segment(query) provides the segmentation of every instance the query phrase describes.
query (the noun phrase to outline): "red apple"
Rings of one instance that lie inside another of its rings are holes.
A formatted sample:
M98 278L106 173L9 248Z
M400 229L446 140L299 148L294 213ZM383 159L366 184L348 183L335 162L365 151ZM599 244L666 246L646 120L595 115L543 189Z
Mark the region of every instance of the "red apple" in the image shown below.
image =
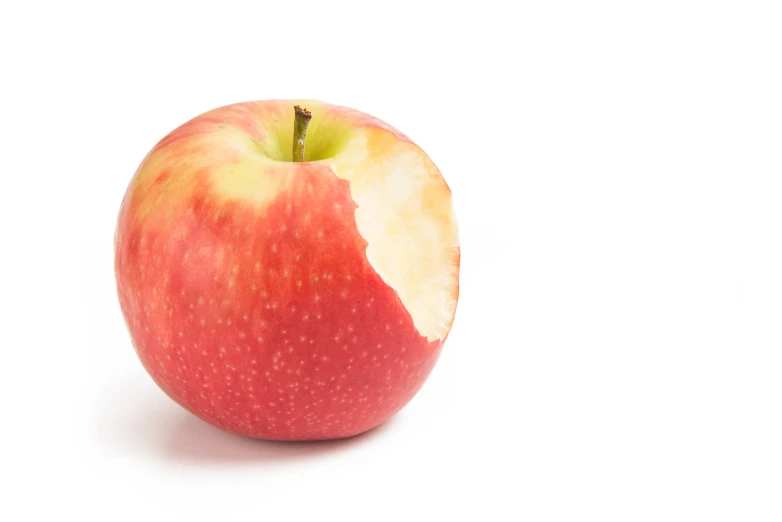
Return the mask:
M115 237L115 269L119 301L138 357L157 385L178 404L217 428L252 437L280 440L308 440L347 437L369 430L395 414L417 393L434 366L453 321L458 296L460 251L450 189L429 157L407 137L384 122L355 110L315 101L263 101L231 105L204 113L174 130L154 147L136 171L121 205ZM306 132L304 161L293 161L295 104L310 108L313 117Z

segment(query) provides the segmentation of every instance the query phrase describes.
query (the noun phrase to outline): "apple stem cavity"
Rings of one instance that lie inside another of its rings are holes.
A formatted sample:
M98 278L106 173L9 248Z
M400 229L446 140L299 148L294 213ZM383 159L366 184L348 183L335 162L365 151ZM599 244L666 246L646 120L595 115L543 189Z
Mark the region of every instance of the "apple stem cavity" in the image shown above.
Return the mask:
M292 162L303 162L304 160L306 134L309 123L312 117L311 112L297 105L294 106L295 116L293 137L292 158Z

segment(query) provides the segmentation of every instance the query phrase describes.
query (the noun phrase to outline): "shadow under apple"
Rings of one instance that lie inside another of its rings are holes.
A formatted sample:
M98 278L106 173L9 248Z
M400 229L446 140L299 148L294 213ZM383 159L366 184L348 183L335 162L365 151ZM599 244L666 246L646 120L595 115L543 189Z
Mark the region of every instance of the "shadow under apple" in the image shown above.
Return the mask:
M394 418L367 432L350 438L326 441L298 442L283 442L254 439L224 432L204 422L177 405L151 384L115 387L101 405L99 419L99 432L106 443L122 454L136 454L140 457L182 464L192 464L241 465L256 464L272 465L327 456L362 445L381 435L393 426Z

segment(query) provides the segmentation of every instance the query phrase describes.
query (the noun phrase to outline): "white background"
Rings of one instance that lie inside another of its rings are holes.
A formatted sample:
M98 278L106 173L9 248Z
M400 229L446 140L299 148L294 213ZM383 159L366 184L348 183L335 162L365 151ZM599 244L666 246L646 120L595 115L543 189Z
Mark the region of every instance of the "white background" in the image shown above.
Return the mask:
M242 3L94 2L4 2L0 10L0 318L2 520L285 520L681 520L781 520L782 510L782 14L778 2L727 1L587 2L296 2L256 0ZM112 240L119 203L132 173L148 150L168 131L205 110L241 100L314 97L366 111L398 127L431 154L451 186L459 219L463 254L460 305L444 355L421 393L391 422L363 437L334 443L288 445L247 440L221 433L174 406L149 380L132 350L114 293Z

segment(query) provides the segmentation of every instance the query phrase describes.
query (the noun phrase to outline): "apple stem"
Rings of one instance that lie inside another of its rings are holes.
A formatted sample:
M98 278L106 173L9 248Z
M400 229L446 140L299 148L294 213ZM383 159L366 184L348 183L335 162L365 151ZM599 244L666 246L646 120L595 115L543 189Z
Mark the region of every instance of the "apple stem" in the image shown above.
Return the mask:
M305 108L304 109L297 105L294 107L295 115L293 138L292 159L293 162L303 162L304 160L305 143L307 128L312 116L310 112Z

